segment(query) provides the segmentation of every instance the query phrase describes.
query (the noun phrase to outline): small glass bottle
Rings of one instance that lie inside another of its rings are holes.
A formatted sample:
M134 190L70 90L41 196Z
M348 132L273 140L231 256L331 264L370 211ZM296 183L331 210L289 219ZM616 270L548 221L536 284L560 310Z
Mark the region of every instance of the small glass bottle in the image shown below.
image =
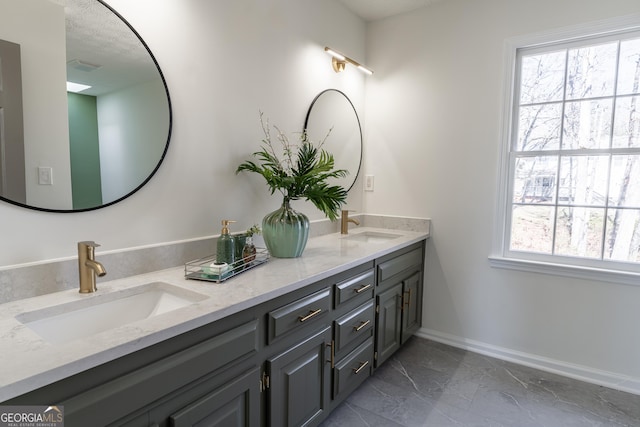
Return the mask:
M256 248L254 244L252 235L247 235L245 244L243 248L242 254L244 265L246 266L252 262L256 257Z

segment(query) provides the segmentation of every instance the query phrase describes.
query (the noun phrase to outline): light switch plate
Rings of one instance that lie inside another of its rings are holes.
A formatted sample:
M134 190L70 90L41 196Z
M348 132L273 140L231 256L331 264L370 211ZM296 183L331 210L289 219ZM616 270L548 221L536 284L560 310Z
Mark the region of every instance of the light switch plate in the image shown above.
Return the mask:
M52 179L52 168L50 167L38 167L38 184L41 185L51 185L53 184Z
M366 175L365 178L365 191L370 191L370 192L374 191L374 175Z

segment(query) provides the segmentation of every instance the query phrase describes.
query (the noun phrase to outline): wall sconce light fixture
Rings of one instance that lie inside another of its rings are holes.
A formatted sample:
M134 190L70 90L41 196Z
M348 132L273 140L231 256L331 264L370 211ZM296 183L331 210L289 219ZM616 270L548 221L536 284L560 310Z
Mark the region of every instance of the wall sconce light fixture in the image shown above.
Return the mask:
M325 52L332 56L332 67L336 73L340 72L344 70L347 62L351 64L366 74L370 75L374 72L370 69L350 58L328 47L325 47Z

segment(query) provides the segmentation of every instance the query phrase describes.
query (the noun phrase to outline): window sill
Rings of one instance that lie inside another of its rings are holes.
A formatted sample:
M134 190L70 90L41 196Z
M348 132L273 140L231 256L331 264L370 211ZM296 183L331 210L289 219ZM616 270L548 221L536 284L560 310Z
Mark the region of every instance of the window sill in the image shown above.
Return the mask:
M490 267L537 273L548 274L558 276L608 282L627 285L640 286L640 273L622 271L571 265L509 258L498 256L489 256Z

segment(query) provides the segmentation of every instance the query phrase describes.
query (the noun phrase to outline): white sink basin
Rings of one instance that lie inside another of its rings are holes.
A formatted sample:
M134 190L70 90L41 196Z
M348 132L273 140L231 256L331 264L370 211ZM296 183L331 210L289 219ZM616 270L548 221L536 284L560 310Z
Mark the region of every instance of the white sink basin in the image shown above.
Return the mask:
M85 296L80 300L49 307L39 310L20 314L15 318L47 341L55 344L64 343L89 336L121 326L169 312L189 305L207 298L205 295L161 282L154 282L119 291L103 294L98 293Z
M361 242L370 243L383 243L397 238L403 235L398 234L382 232L368 231L363 231L365 232L356 233L343 237L343 239Z

